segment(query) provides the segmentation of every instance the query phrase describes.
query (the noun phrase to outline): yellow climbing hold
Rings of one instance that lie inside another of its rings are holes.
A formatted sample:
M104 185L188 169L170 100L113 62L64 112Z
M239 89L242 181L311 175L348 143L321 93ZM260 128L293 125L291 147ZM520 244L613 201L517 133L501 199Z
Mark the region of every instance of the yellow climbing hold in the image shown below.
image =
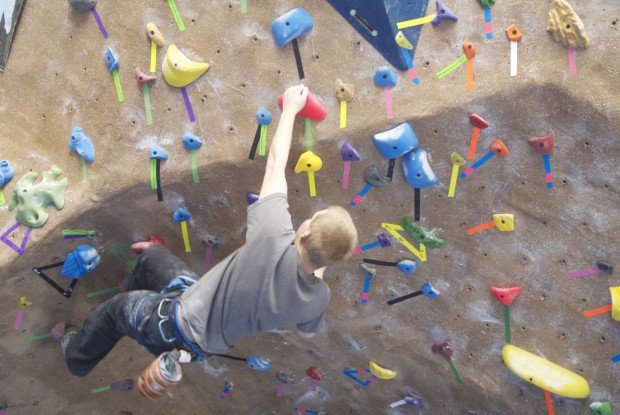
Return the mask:
M491 217L493 217L493 221L497 229L503 232L512 231L514 230L514 214L495 214Z
M401 47L410 50L414 49L413 48L413 46L403 33L402 31L398 31L395 37L395 40L397 44Z
M311 151L305 151L300 157L295 167L295 173L306 172L315 172L319 171L322 167L322 160L316 155Z
M376 377L381 379L388 380L392 379L397 376L397 372L389 369L384 368L372 361L370 361L369 364L369 368L372 374Z
M450 156L450 160L453 165L455 164L459 166L462 166L466 164L467 163L466 161L458 152L454 151L455 152L452 152Z
M189 85L209 69L209 63L196 62L191 60L184 55L175 45L171 44L168 48L162 64L162 70L164 79L170 86L181 88Z
M612 318L617 321L620 321L620 286L615 286L617 287L609 287L610 295L611 293L612 307Z
M30 307L32 304L32 302L28 300L25 296L22 296L18 301L18 308L23 309Z
M538 356L512 345L505 345L502 350L502 354L503 360L512 373L524 380L533 384L544 390L563 397L580 399L587 398L590 392L588 382L582 377L550 361Z

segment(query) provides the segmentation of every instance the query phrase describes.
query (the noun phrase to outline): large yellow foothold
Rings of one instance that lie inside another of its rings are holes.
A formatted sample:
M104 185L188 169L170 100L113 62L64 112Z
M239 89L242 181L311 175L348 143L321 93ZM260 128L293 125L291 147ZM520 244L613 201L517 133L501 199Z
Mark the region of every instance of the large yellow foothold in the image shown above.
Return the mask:
M456 165L461 166L465 165L467 163L466 160L457 152L455 151L451 153L450 158L451 163Z
M385 380L389 380L395 378L397 374L397 372L389 369L384 368L372 361L370 361L369 364L369 368L371 373L376 377Z
M493 221L497 229L503 232L512 231L514 230L514 214L495 214L491 217L493 217Z
M413 49L413 45L410 42L406 37L402 31L398 31L395 37L395 40L397 44L401 47L406 49L411 50Z
M171 44L168 48L162 64L162 70L164 79L170 86L181 88L189 85L209 69L209 63L196 62L191 60L184 55L175 45Z
M311 151L305 151L300 157L295 167L295 173L306 172L315 172L319 171L322 167L322 160L316 155Z
M620 286L615 286L617 287L609 287L610 295L611 293L612 309L612 318L617 321L620 321Z
M590 392L588 382L582 377L550 361L512 345L505 345L502 350L502 357L504 362L511 372L522 379L556 395L571 398L582 399L588 397Z

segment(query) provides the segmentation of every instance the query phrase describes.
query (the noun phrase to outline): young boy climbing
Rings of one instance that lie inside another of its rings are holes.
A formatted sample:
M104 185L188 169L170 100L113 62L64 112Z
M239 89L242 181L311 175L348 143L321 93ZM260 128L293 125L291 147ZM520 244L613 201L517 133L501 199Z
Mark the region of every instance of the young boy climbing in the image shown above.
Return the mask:
M125 283L125 291L102 304L87 317L81 331L69 326L60 341L67 365L72 375L85 376L103 359L124 335L130 336L155 355L177 348L188 351L194 359L226 351L242 338L290 324L296 324L299 336L310 338L320 329L331 292L323 279L325 268L348 260L357 242L357 232L349 214L342 207L333 206L317 212L294 231L288 207L285 171L290 149L295 116L305 105L309 90L303 85L289 87L284 94L283 111L269 152L259 200L248 207L246 243L200 278L181 261L162 246L148 242L135 243L131 248L141 255L132 274Z

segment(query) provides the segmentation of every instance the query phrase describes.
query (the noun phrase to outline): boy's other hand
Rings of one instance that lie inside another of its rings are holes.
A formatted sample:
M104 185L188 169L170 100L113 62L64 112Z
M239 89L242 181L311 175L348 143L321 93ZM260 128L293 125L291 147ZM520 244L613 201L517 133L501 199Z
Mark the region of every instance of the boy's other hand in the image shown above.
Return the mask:
M291 112L296 114L305 106L309 91L309 89L305 85L301 84L290 87L284 92L283 103L283 112Z

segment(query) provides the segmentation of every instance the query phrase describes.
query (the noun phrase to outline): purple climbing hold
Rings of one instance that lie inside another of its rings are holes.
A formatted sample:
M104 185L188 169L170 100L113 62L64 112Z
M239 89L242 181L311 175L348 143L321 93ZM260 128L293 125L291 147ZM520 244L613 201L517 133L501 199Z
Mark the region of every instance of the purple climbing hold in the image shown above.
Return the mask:
M405 397L405 401L406 405L411 406L413 406L419 409L423 409L424 407L424 403L421 399L412 397Z
M454 22L459 21L455 14L451 12L447 6L440 0L435 0L436 10L436 16L431 23L435 26L439 25L442 21L448 20Z
M377 239L379 243L382 248L385 248L393 246L392 242L391 241L388 236L384 233L381 233L377 238Z
M362 159L361 158L358 152L352 147L348 141L342 145L341 150L341 156L343 161L359 161Z
M259 195L254 194L254 193L249 192L247 193L246 194L246 200L248 205L250 205L254 203L259 200Z

